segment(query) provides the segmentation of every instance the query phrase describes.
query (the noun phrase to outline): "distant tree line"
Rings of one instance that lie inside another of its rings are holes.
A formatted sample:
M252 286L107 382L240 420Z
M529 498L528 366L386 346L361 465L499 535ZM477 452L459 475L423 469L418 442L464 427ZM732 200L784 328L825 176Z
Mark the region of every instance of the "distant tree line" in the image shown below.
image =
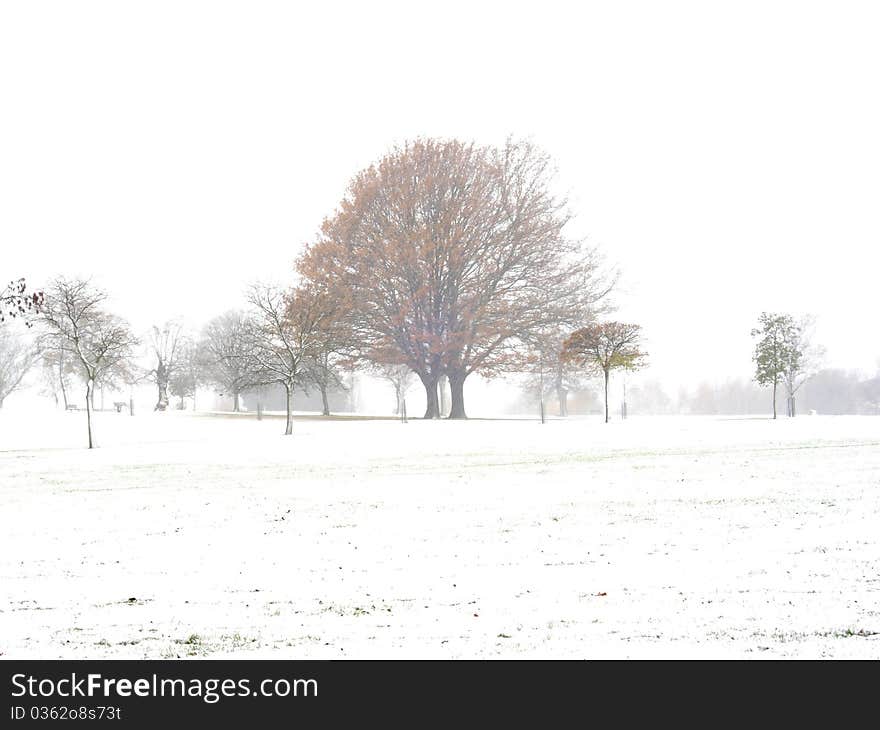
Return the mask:
M626 398L630 415L717 415L742 416L766 413L771 403L772 390L758 384L751 378L732 378L719 382L705 380L690 387L671 392L657 379L641 380L628 384ZM856 371L833 368L825 368L813 375L799 391L797 413L802 415L813 411L823 415L880 415L880 370L876 375L867 377ZM603 409L601 397L601 383L586 382L569 394L569 413L574 414L595 414ZM527 384L524 388L526 399L510 404L510 413L520 413L531 407L536 398L536 392ZM553 399L553 408L559 405Z

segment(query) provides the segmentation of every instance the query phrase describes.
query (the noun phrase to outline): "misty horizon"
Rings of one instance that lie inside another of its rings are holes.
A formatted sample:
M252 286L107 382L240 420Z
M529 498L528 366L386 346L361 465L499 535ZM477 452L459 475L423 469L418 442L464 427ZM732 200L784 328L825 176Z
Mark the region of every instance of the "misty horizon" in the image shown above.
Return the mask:
M815 315L815 339L827 348L826 366L874 376L880 359L871 302L876 275L880 226L874 210L878 189L880 105L870 89L880 56L869 27L842 11L831 16L813 8L748 3L708 23L698 38L679 19L703 14L699 4L645 5L637 17L620 8L592 9L562 23L553 5L538 17L498 5L476 9L463 33L466 49L450 74L437 75L437 60L418 52L427 39L401 36L391 5L383 11L350 9L339 42L360 64L343 63L308 30L329 22L333 9L298 11L278 7L269 26L259 12L240 17L225 6L192 4L178 10L173 25L162 21L171 5L153 4L150 13L99 3L56 7L55 20L36 33L20 32L44 21L33 5L5 6L0 27L0 69L27 68L27 74L0 73L3 97L17 113L1 120L0 237L4 244L4 272L40 285L56 274L90 276L110 294L115 310L139 331L179 316L196 329L219 312L242 306L244 289L254 280L290 281L296 256L334 210L353 176L400 142L430 136L499 144L509 136L529 139L549 153L558 169L557 185L570 201L573 233L598 247L621 273L615 317L643 324L650 359L641 379L659 379L668 390L751 375L750 329L761 310ZM395 69L368 116L356 112L373 94L363 80L382 67ZM424 30L436 42L452 31L449 20L433 17ZM502 75L476 60L504 56L511 66ZM99 32L98 15L119 21L117 36ZM510 50L525 43L537 50L526 57ZM235 53L222 40L235 32ZM427 75L435 89L414 83Z

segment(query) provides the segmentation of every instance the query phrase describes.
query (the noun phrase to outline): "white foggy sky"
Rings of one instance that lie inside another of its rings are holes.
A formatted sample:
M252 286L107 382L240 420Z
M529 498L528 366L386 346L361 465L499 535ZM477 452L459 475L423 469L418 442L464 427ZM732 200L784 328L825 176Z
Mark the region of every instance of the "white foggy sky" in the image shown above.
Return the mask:
M194 325L240 302L242 290L254 278L284 280L299 247L334 208L352 175L396 143L415 136L456 136L495 144L509 135L530 137L554 156L577 218L574 230L598 244L623 271L619 316L645 325L653 374L673 383L751 373L749 330L761 309L815 313L830 365L873 371L880 357L877 319L880 224L880 11L871 3L828 2L686 3L418 3L108 2L0 3L0 278L25 275L35 284L56 273L91 274L113 294L119 312L141 328L181 313Z

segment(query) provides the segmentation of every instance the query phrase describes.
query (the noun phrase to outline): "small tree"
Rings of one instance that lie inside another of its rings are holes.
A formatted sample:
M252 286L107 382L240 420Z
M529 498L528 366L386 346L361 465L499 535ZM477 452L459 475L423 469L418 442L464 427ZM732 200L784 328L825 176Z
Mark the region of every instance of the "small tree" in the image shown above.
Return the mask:
M62 404L65 410L68 406L67 391L69 387L68 380L70 373L63 359L63 353L57 350L47 350L42 352L41 373L41 394L53 397L56 407Z
M352 318L352 292L344 286L330 273L333 267L328 267L323 259L306 253L297 260L297 267L301 283L295 294L296 298L308 321L304 320L291 309L289 314L303 326L309 326L309 352L304 364L306 371L306 379L317 387L322 399L322 415L330 416L328 392L331 388L346 389L342 372L346 367L353 368L356 352L355 323Z
M130 415L133 415L133 390L135 386L146 381L149 376L130 359L124 359L107 369L95 383L102 393L102 411L103 409L103 392L105 388L112 391L128 391L129 397Z
M542 417L544 413L544 401L551 396L555 396L558 404L558 416L563 417L568 416L568 397L570 393L584 388L583 373L579 365L571 360L560 357L560 353L567 338L567 333L562 328L554 327L538 333L527 340L520 368L527 376L523 384L524 391L530 394L537 394L541 407Z
M322 309L319 299L311 291L300 289L286 293L278 288L262 285L253 285L248 298L253 309L251 330L252 357L256 365L257 380L261 384L278 383L286 389L286 422L285 435L291 435L293 426L293 397L294 387L308 377L306 362L316 354L316 334L321 325Z
M331 388L346 389L340 369L340 361L338 353L326 347L326 341L322 342L320 340L316 343L314 353L305 361L305 370L308 381L317 387L322 399L322 416L331 416L328 394Z
M85 396L87 417L88 447L93 449L92 422L92 400L95 384L123 365L131 357L134 347L139 343L125 320L104 310L107 298L106 293L92 285L89 281L76 279L69 280L62 277L55 280L48 290L41 317L46 327L46 339L54 347L69 356L85 382L86 388Z
M344 317L344 303L335 297L335 292L321 287L312 282L306 287L301 287L298 294L301 303L306 295L313 310L309 315L313 323L310 341L310 352L305 362L307 379L317 387L322 399L322 416L330 416L328 393L331 388L346 390L342 372L347 367L353 367L351 356L351 331Z
M233 396L233 412L238 412L241 393L257 385L256 368L253 358L253 341L251 324L244 312L233 310L213 319L205 328L200 347L205 357L205 378L214 385L219 393Z
M812 317L806 316L795 322L788 330L791 340L786 348L787 358L784 364L783 379L787 393L787 415L793 418L796 414L796 406L795 397L801 386L820 370L825 351L823 347L812 343L811 338L814 321Z
M8 319L24 316L31 313L38 312L44 303L44 295L43 291L29 292L24 277L15 281L11 281L4 289L0 290L0 325ZM31 322L26 319L27 326L31 326Z
M403 364L384 364L377 367L376 371L381 378L390 383L395 393L396 403L394 413L396 415L400 415L403 401L407 391L411 388L415 381L415 374L411 371L409 367Z
M167 321L161 328L153 325L148 336L148 342L151 354L157 364L149 373L157 386L158 398L154 410L163 411L167 410L169 400L168 389L178 367L181 353L180 348L183 330L182 325L178 320Z
M616 369L635 370L642 366L646 355L641 349L641 329L639 325L616 322L605 322L592 324L576 331L569 336L564 343L560 357L565 361L573 362L595 373L601 373L604 377L605 423L609 422L609 405L608 392L611 372Z
M786 373L800 373L803 369L803 353L798 347L797 323L791 315L763 312L759 318L759 325L751 331L752 338L759 338L755 346L753 357L756 367L754 378L758 384L772 387L773 419L777 419L777 393L778 387L785 377Z
M186 398L192 398L193 411L196 411L196 394L198 386L202 383L205 357L198 344L191 337L183 336L178 344L177 363L170 375L168 385L170 394L179 399L179 409L183 410Z
M2 408L5 398L20 387L25 376L41 357L40 349L19 333L9 331L7 327L0 330L0 408Z

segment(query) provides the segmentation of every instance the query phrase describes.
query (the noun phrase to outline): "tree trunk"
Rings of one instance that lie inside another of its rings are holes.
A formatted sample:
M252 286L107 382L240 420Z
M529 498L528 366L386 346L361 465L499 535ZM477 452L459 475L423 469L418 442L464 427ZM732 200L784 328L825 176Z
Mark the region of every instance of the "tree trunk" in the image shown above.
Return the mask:
M556 390L558 402L559 417L568 417L567 400L568 390L558 386Z
M168 408L169 400L167 389L168 386L167 381L162 380L157 383L158 391L158 397L157 402L154 408L155 411L164 411Z
M293 425L293 386L285 382L286 398L286 422L285 435L292 435Z
M775 381L773 384L773 391L772 395L773 399L773 420L777 419L777 385Z
M63 369L64 370L63 358L61 358L59 362L59 379L62 396L64 407L66 412L69 404L64 379Z
M420 376L426 392L426 409L424 419L434 419L439 417L439 411L437 395L437 378L422 377Z
M240 412L239 400L240 398L240 392L238 389L234 389L232 394L233 398L233 412Z
M446 382L448 381L448 377L444 375L438 380L438 411L440 417L444 417L447 413Z
M353 367L350 371L349 386L349 404L351 413L356 413L357 409L357 404L356 381Z
M3 408L4 398L0 397L0 409L2 409Z
M85 400L86 404L88 439L88 448L93 449L92 426L91 422L92 408L92 403L94 383L90 377L86 383L86 396Z
M158 391L158 396L154 411L163 411L167 410L169 404L168 387L169 373L165 362L160 356L155 373L156 377L156 383Z
M610 371L606 370L604 374L605 416L605 423L609 423L609 385Z
M465 410L464 401L463 389L466 376L460 373L449 374L449 380L451 395L451 406L448 419L466 419L467 417Z
M322 401L322 416L330 416L330 410L328 398L326 385L322 384L319 387L321 393Z
M401 403L401 388L396 385L395 388L396 404L394 412L394 415L400 415Z

